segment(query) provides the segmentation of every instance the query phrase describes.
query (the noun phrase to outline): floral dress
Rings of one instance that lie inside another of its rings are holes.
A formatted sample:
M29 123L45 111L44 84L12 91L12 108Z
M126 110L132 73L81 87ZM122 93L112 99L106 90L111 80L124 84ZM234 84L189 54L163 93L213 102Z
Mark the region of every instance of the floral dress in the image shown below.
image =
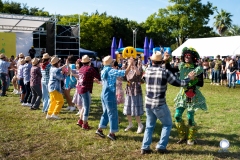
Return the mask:
M117 78L116 85L116 92L117 104L123 104L125 102L124 93L122 86L122 78L118 77L120 78Z

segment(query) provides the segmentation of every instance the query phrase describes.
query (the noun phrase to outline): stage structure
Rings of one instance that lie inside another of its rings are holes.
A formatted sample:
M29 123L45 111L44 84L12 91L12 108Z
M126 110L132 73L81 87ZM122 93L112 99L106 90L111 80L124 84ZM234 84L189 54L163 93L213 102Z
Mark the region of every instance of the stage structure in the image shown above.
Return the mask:
M36 16L26 15L10 14L0 13L0 25L1 43L0 50L5 52L4 54L8 56L16 54L23 53L26 55L28 54L28 50L30 49L33 44L33 33L40 30L38 28L47 22L54 22L54 19L51 17L46 17ZM16 37L11 39L11 43L9 43L9 38L11 37ZM38 53L40 49L41 48L35 48L37 52ZM38 46L40 46L40 35L39 38ZM11 36L14 34L16 36ZM41 31L43 31L42 28Z
M80 50L79 52L80 44L80 16L79 14L78 21L79 22L67 22L67 25L64 25L58 24L58 20L56 14L55 16L55 21L54 32L55 30L54 47L55 45L54 54L56 55L65 57L69 55L80 56ZM64 17L66 17L65 15ZM59 15L58 16L59 18Z

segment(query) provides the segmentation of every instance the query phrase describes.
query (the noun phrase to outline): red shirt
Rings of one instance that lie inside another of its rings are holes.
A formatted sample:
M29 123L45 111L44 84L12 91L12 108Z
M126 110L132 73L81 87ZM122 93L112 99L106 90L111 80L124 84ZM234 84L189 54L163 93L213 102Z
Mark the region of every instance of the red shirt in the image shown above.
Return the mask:
M86 65L82 66L79 70L79 78L77 84L77 91L79 94L83 94L89 91L91 93L92 93L93 83L93 79L96 78L99 80L100 80L100 75L93 67Z

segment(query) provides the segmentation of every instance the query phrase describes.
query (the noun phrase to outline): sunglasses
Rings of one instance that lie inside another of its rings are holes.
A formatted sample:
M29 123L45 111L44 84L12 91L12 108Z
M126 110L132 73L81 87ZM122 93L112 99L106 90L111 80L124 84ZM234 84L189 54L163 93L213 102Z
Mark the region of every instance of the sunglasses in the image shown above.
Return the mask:
M185 54L184 57L187 58L191 58L191 54Z

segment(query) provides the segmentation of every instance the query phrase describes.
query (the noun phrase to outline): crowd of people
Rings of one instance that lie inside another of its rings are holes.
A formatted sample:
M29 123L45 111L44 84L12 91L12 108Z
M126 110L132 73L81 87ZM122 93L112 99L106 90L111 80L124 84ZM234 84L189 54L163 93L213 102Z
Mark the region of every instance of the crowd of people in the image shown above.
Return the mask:
M141 154L147 154L153 152L150 148L152 141L152 135L158 118L162 124L162 130L160 140L155 147L158 153L168 153L167 146L172 125L172 118L165 98L168 83L177 87L181 87L179 92L174 100L176 108L174 118L179 137L179 144L186 142L189 146L197 143L196 139L197 127L196 123L194 119L194 114L197 109L207 110L206 102L204 97L198 89L204 85L204 78L208 78L212 75L212 84L218 85L223 84L235 88L236 73L239 68L240 60L228 57L222 61L218 55L216 60L201 59L197 51L193 48L184 47L181 58L173 58L166 52L163 54L158 51L151 56L146 66L142 64L141 56L135 59L130 58L120 61L116 61L110 56L103 57L102 62L97 58L94 63L89 56L85 55L80 59L75 59L74 56L68 56L65 61L56 56L50 57L47 52L43 54L41 59L33 57L34 54L29 52L30 56L26 56L21 52L16 58L12 57L9 60L4 54L0 54L0 64L1 96L7 96L6 93L11 80L14 88L13 93L19 95L20 102L22 106L27 106L32 110L39 110L42 102L42 112L46 113L46 119L61 119L59 115L63 106L65 98L68 105L67 109L71 111L78 110L79 119L76 124L86 131L92 128L88 122L91 104L91 94L93 90L93 82L98 83L102 88L101 94L102 112L98 127L95 133L104 139L105 135L103 130L107 128L109 122L109 133L107 137L112 140L116 140L116 134L119 130L119 119L117 106L123 103L123 114L127 117L128 125L125 129L126 132L133 128L132 117L135 117L138 127L136 133L144 133L141 150ZM144 81L146 86L145 104L143 100L142 85ZM182 114L187 109L187 125L182 118ZM146 113L146 126L142 123L141 118ZM76 89L72 98L70 93L72 89ZM122 81L126 81L126 86L124 91Z

